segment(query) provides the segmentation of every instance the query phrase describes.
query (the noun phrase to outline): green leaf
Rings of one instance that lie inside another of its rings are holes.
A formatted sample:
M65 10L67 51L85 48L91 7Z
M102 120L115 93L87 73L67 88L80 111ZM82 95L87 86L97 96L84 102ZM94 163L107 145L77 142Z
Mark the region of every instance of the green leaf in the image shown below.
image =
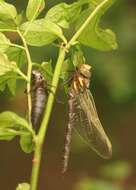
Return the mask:
M102 16L109 7L113 4L114 0L95 0L90 0L91 3L90 8L84 10L79 18L77 24L76 29L77 31L80 27L86 20L92 12L97 10L98 11L96 15L95 13L89 24L81 34L78 39L83 45L87 46L103 51L107 51L117 49L118 46L116 41L116 37L114 33L109 29L104 29L100 28L99 23ZM98 8L99 5L99 10ZM95 5L94 3L95 1Z
M7 57L6 54L1 54L0 52L0 76L4 75L5 74L10 71L12 72L16 72L17 68L17 66L15 62L10 62Z
M18 190L30 190L30 184L26 183L21 183L23 184L18 184L17 188L15 189Z
M0 91L4 91L5 89L5 83L1 82L0 83Z
M26 16L29 21L36 19L36 16L37 18L40 13L41 13L45 6L45 4L44 0L29 0L28 3L26 12Z
M17 63L17 65L19 68L26 63L26 56L24 50L23 50L19 48L13 47L9 47L7 51L6 50L6 54L8 57L9 61L13 61Z
M12 22L9 20L5 22L4 21L0 21L0 30L3 30L1 31L6 30L15 30L16 29L16 25Z
M72 52L72 54L71 58L74 66L76 67L80 64L85 64L86 60L85 62L85 58L81 49L80 46L75 46Z
M26 134L26 131L25 131L20 128L20 130L16 128L17 129L7 128L9 127L5 128L0 128L0 140L6 140L10 141L11 140L15 137L17 136L21 136Z
M12 140L14 137L19 136L20 136L20 145L22 149L25 153L29 153L33 151L34 149L34 144L32 130L29 126L28 122L23 118L19 116L15 113L8 111L0 113L0 140Z
M23 21L25 17L25 12L24 11L20 11L22 12L16 16L15 22L18 27Z
M44 76L47 81L51 81L53 76L53 70L52 65L52 61L51 60L48 62L42 62L41 67L41 72L42 72Z
M13 139L17 134L15 130L8 129L0 128L0 140L4 140L9 141Z
M22 77L21 73L22 73L18 66L17 66L16 62L12 61L10 62L8 59L7 55L3 54L0 53L0 91L3 91L5 88L6 84L8 85L9 89L13 95L15 95L16 85L16 80L18 79L22 79L26 80L26 79ZM13 55L12 54L12 59L14 58L15 60L15 57L14 56L16 56L15 53L13 57ZM21 61L22 55L20 59L19 61ZM18 58L19 60L19 57Z
M22 30L24 32L27 27L29 26L30 28L26 35L24 36L28 44L34 46L41 46L46 45L51 43L59 37L60 38L65 42L67 41L63 35L61 28L54 23L51 22L45 19L38 19L40 20L36 20L31 23L32 22L27 22L22 25L21 24L20 30Z
M83 64L85 63L85 59L83 55L83 51L82 53L81 49L79 45L77 45L73 47L71 52L71 56L67 59L65 60L63 64L61 73L60 78L64 80L62 81L67 81L70 77L71 74L79 64Z
M19 116L15 113L9 111L5 111L5 112L0 113L0 128L11 128L20 129L21 127L27 129L29 129L29 126L27 121L23 118Z
M26 133L26 134L21 136L20 141L20 145L22 149L25 153L31 153L34 149L34 143L32 135L30 133Z
M8 72L4 75L0 76L0 91L4 91L5 90L5 86L8 85L10 92L11 90L12 95L15 95L16 86L15 86L17 78L18 78L17 74L12 72Z
M3 52L7 51L7 50L10 46L10 40L7 38L6 37L3 33L0 32L0 52Z
M69 25L75 21L79 16L81 11L82 3L76 2L71 4L61 3L53 7L49 10L45 16L46 19L51 21L52 22L53 22L64 28L69 28Z
M16 78L18 77L13 77L15 78L11 78L11 79L7 81L7 85L12 95L15 96L16 88Z
M0 0L0 20L6 21L7 20L15 20L16 16L17 16L17 12L15 7L11 4L7 3L2 0Z
M67 82L70 77L70 70L71 72L74 71L73 63L72 62L70 58L69 58L67 59L63 62L63 63L61 72L60 77L63 81L65 84L66 80Z

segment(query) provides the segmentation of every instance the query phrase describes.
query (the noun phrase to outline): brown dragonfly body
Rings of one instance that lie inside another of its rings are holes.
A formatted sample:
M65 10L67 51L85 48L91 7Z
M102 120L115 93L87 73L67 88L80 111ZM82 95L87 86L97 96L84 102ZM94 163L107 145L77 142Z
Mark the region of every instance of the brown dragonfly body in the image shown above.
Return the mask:
M110 158L112 154L112 149L111 144L104 130L98 117L98 116L93 98L88 88L89 88L91 73L90 68L91 70L91 66L86 64L80 64L76 69L74 73L70 82L68 94L69 98L68 102L69 108L69 119L66 133L65 142L64 154L63 161L63 168L62 172L64 173L67 169L70 151L71 138L72 134L72 128L76 128L79 133L94 151L99 155L104 158Z

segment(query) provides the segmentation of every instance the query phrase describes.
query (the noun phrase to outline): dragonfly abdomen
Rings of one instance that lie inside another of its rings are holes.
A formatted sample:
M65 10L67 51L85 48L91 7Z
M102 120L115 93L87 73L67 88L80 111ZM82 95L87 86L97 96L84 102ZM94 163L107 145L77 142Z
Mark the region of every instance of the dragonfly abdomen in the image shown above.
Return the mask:
M33 93L32 100L32 125L37 128L38 127L39 127L40 122L44 109L47 97L45 89L41 87L38 88L37 87Z
M31 120L33 127L35 127L37 129L39 128L42 117L44 110L45 105L47 100L48 94L47 82L46 81L44 77L41 72L40 72L37 70L33 70L32 73L32 82L31 86L32 100L32 107Z
M66 131L65 142L64 151L63 160L63 164L62 173L65 173L67 169L68 165L68 163L70 152L70 148L72 135L72 131L75 123L76 117L75 109L76 101L76 100L72 93L69 93L69 98L68 102L69 110L68 119L68 123Z

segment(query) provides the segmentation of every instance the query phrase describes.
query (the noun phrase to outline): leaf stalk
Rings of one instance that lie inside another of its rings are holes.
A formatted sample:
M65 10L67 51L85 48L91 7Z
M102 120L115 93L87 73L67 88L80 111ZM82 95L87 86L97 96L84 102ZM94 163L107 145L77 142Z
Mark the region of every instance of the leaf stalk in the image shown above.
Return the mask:
M18 29L17 31L19 35L22 40L25 50L28 63L27 76L27 81L28 79L27 86L27 91L28 105L28 116L29 124L32 125L31 122L31 113L32 107L31 96L30 92L31 88L31 80L32 66L32 62L28 47L25 39L22 34Z

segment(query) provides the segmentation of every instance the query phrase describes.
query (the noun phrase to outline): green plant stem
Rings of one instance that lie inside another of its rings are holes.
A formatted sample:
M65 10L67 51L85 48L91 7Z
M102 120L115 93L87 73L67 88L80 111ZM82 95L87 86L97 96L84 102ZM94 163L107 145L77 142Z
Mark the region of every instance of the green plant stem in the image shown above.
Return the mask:
M105 0L101 2L94 10L89 16L86 20L78 30L75 34L74 36L73 34L73 36L67 45L68 50L74 43L75 41L76 43L76 41L81 34L91 21L98 13L103 6L106 5L109 0Z
M18 31L15 29L0 29L0 32L12 32L16 33Z
M58 59L56 65L55 71L53 76L53 80L52 80L50 92L48 100L46 107L45 113L44 116L46 115L46 117L44 117L42 122L41 125L39 132L38 137L41 141L42 142L43 142L46 132L47 127L49 120L51 112L53 105L54 100L56 91L58 84L59 78L61 71L62 65L64 61L66 53L65 49L61 48L60 49Z
M37 141L34 155L34 159L32 171L31 182L31 190L36 190L37 188L38 175L39 171L41 156L42 151L42 147L44 140L44 138L46 134L48 124L52 109L55 96L57 85L58 85L59 77L66 52L65 53L65 49L61 49L60 47L60 50L56 66L51 86L51 93L49 95L43 120L41 124L41 126L37 137Z
M13 47L21 48L19 49L25 50L25 48L24 47L13 43L8 43L10 44L6 44Z
M17 69L17 73L24 79L28 82L28 79L26 75L19 69Z
M31 182L31 190L37 190L37 185L39 172L40 164L41 159L42 147L46 133L48 124L50 117L54 101L54 98L56 91L58 83L61 70L63 62L65 58L66 52L66 50L69 50L70 48L78 38L91 21L97 14L103 5L104 6L107 2L109 0L105 0L96 7L95 9L89 16L83 24L71 39L66 45L65 48L60 48L60 50L58 58L56 65L55 71L53 77L51 86L51 92L49 95L47 103L46 108L39 132L37 137L37 141L34 156L34 160L32 169Z
M31 88L31 77L32 67L32 63L30 55L27 44L23 36L19 30L17 30L18 33L22 40L26 54L27 59L28 63L27 78L28 82L27 83L27 90L28 104L28 115L29 123L31 126L31 111L32 109L31 96L30 92Z
M30 190L36 190L37 188L38 181L39 171L41 159L42 149L42 143L41 145L38 141L38 138L36 138L35 149L33 161L32 163L33 163L32 167L31 182L30 186Z

